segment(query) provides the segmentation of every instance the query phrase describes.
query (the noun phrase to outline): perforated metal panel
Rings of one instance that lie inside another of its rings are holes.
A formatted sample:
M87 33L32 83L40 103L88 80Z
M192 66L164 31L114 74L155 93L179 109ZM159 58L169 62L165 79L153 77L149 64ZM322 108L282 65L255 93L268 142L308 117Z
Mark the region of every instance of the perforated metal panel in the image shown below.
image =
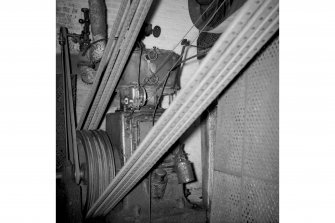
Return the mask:
M218 103L216 144L214 150L214 178L210 222L279 222L279 55L279 41L277 36L262 50L249 67L245 69L221 96Z
M239 222L241 209L240 210L241 202L241 198L242 182L240 177L235 176L217 171L214 171L214 189L213 187L214 194L213 198L212 203L215 209L210 213L212 214L210 222Z
M240 222L247 222L249 223L262 222L270 223L279 222L279 212L278 208L279 196L279 185L276 183L270 181L266 181L248 177L243 177L242 188L242 193L241 202L242 209L240 215L241 219Z
M232 83L232 85L228 89L222 96L218 104L218 110L220 111L220 115L218 112L218 132L220 135L217 139L217 144L225 149L215 149L215 160L219 160L221 162L214 162L214 169L219 170L223 172L233 172L238 175L242 169L242 154L243 150L244 130L245 99L245 80L244 76L242 76Z
M279 92L278 88L279 84L278 75L279 71L278 56L278 39L272 43L262 55L257 58L250 68L246 71L245 76L247 84L246 93L245 135L245 142L244 173L251 176L276 181L278 180L278 171L279 143L278 132L279 120L278 116Z

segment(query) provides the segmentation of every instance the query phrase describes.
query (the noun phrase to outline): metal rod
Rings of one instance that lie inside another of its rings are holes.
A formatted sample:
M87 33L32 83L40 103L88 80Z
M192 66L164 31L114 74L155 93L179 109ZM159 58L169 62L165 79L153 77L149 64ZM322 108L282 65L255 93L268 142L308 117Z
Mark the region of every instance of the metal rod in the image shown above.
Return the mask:
M67 160L71 160L69 161L74 162L73 159L73 154L70 150L69 148L72 143L73 142L69 142L71 135L68 134L71 134L68 130L69 117L68 116L67 90L66 83L66 75L65 75L67 71L66 67L65 56L65 50L63 49L65 44L65 39L60 31L59 36L59 43L61 46L61 60L62 64L63 80L63 96L64 116L64 131L66 135L65 136L66 159Z
M147 172L193 122L219 94L229 83L275 32L279 28L278 19L278 0L268 1L249 0L242 8L227 29L222 35L203 61L199 68L185 88L180 91L176 98L141 143L137 149L104 192L99 198L88 212L88 216L93 216L104 215L110 211L130 190Z
M72 135L72 131L70 131L71 127L71 119L69 105L68 99L69 100L68 94L67 77L67 73L71 73L71 67L69 63L69 56L67 53L67 47L68 47L66 39L67 39L66 34L66 32L64 36L64 31L62 30L67 29L62 27L61 26L59 35L60 35L61 54L62 60L63 81L64 105L64 112L65 120L66 126L65 124L66 142L66 148L70 158L70 160L72 163L74 162L72 145L73 145L72 141L73 139Z
M69 151L73 153L73 158L75 169L75 180L78 185L80 181L79 159L78 155L76 137L75 118L74 113L74 109L72 93L71 78L71 72L70 55L68 41L68 31L66 27L60 27L60 35L62 35L63 44L62 45L62 50L63 72L65 83L64 88L67 90L65 91L66 95L65 99L67 103L66 104L66 111L65 109L67 120L67 128L66 128L68 135Z

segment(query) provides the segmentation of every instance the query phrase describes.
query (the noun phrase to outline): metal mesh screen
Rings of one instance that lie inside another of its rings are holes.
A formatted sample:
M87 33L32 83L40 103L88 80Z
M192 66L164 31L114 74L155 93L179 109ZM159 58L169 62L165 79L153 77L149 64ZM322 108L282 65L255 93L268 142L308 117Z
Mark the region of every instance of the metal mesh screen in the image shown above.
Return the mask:
M279 97L279 41L277 36L258 55L251 64L232 84L222 95L219 99L217 114L217 126L216 145L214 151L214 176L211 212L211 222L279 222Z

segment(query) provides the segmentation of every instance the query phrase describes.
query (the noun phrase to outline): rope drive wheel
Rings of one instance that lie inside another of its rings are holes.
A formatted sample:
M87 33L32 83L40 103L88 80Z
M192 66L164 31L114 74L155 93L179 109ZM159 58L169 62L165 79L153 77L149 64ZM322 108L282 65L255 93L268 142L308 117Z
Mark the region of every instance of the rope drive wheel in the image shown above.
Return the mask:
M118 152L113 148L110 140L106 132L101 130L82 130L76 132L79 161L81 172L81 183L80 181L81 193L82 210L85 214L103 192L115 176L117 170L121 169L121 161Z

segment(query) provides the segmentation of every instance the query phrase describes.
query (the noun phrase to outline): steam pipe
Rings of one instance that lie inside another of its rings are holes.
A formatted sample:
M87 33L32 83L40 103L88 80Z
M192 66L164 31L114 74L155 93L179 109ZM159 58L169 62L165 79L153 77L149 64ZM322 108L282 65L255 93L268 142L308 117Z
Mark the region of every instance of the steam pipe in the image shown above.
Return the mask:
M107 26L106 22L107 18L105 0L89 0L89 12L91 27L92 37L93 41L89 47L88 55L84 60L88 59L90 64L95 64L100 62L106 47L107 33ZM88 84L92 84L96 75L96 71L91 66L85 65L78 65L81 72L83 81Z
M92 38L94 43L91 47L90 52L90 59L92 63L95 63L101 60L104 50L106 46L107 32L107 26L106 22L107 20L105 0L90 0L88 1L89 5L89 10L91 26Z

